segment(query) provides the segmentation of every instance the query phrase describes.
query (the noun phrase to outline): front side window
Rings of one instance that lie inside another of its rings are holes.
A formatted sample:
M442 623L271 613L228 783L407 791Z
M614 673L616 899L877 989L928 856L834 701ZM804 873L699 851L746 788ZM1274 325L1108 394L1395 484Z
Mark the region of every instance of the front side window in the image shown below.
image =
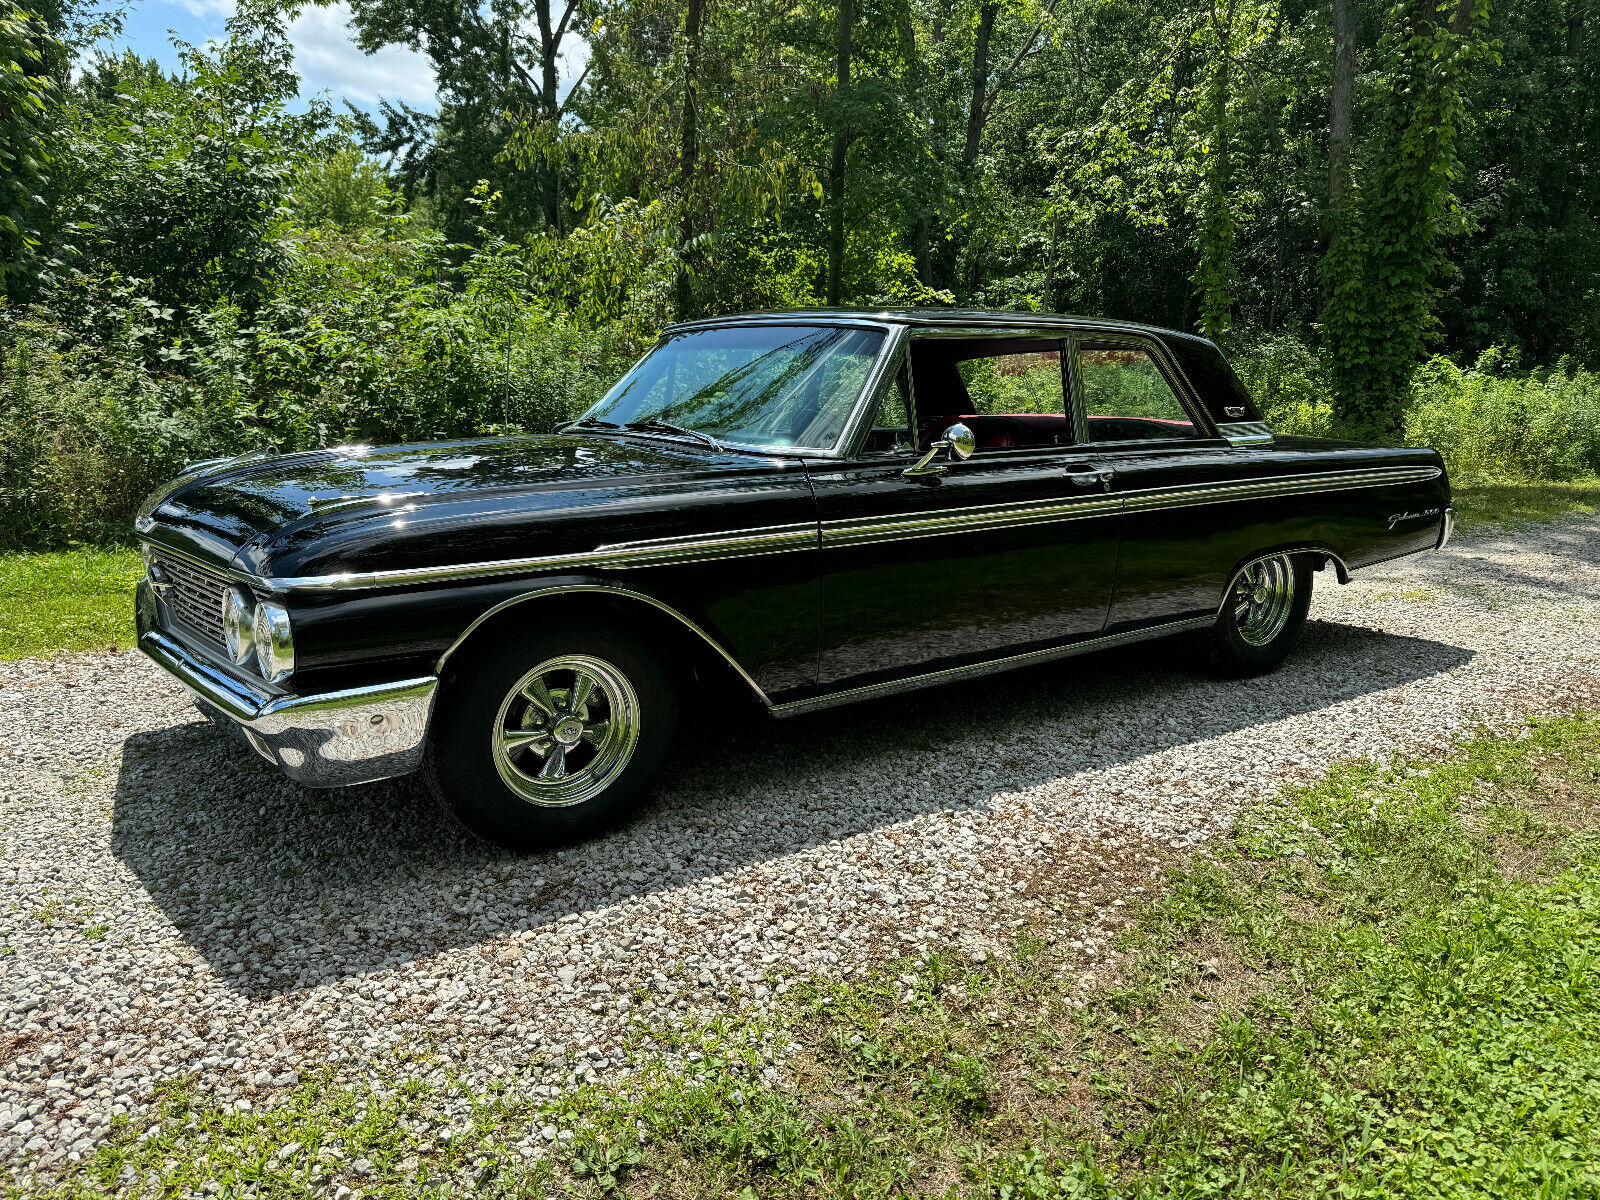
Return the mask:
M625 426L665 423L735 443L775 448L830 449L835 445L882 349L884 334L874 329L815 326L751 326L689 331L667 337L585 414L585 419Z
M1085 343L1078 350L1078 367L1087 416L1089 441L1098 442L1186 438L1199 436L1191 418L1148 351L1136 347Z

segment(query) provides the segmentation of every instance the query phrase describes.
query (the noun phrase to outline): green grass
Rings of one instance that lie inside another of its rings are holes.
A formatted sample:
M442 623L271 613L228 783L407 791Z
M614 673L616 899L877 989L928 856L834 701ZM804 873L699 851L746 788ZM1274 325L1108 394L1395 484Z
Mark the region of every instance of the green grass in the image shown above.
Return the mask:
M123 1195L144 1185L177 1196L217 1183L223 1195L326 1195L342 1181L371 1197L434 1195L812 1197L964 1196L1014 1200L1078 1197L1587 1197L1600 1192L1600 720L1600 716L1532 722L1517 736L1479 736L1443 762L1348 766L1247 813L1232 836L1205 853L1174 859L1121 938L1123 965L1081 1009L1070 1002L1080 967L1065 951L1074 903L1041 880L1039 916L1000 961L934 954L891 964L865 983L802 985L772 1020L726 1020L637 1038L639 1072L622 1090L593 1084L549 1102L513 1079L481 1093L449 1087L334 1088L310 1079L281 1107L234 1112L180 1082L166 1086L156 1120L127 1127L58 1192L63 1196ZM523 1164L512 1146L549 1123L572 1135L545 1161ZM795 1047L782 1086L763 1085L759 1072L780 1046ZM445 1139L434 1122L451 1099L468 1103Z
M1458 511L1459 526L1464 529L1492 526L1514 526L1531 522L1545 522L1573 512L1592 514L1600 510L1600 478L1567 482L1502 482L1480 481L1471 477L1453 482L1453 502Z
M136 551L121 549L80 549L56 552L0 554L0 660L118 647L127 648L133 644L133 589L143 571Z

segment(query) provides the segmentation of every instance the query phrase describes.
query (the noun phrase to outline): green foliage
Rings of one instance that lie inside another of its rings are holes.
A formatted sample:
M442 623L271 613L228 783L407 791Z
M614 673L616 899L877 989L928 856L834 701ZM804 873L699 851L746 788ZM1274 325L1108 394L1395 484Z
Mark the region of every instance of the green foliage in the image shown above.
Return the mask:
M59 79L65 60L65 50L40 13L17 0L0 2L0 297L20 294L35 265L48 165L56 153L51 111L59 100Z
M1443 21L1437 0L1401 0L1390 13L1391 27L1379 49L1394 74L1389 102L1382 109L1352 204L1324 269L1331 294L1322 318L1332 355L1335 406L1344 424L1385 437L1399 430L1406 384L1434 327L1433 313L1441 237L1461 227L1452 187L1462 172L1456 144L1467 116L1466 97L1471 72L1487 55L1483 37L1490 0L1465 0Z
M481 247L457 246L398 217L354 233L331 226L294 234L294 251L251 317L226 302L191 315L187 323L143 296L124 295L121 308L99 310L109 326L97 345L75 344L70 332L32 320L0 320L0 546L50 546L69 540L117 540L129 536L131 515L144 495L188 461L272 444L285 451L343 442L390 442L548 429L592 403L643 348L614 324L588 330L539 304L531 255L487 234Z
M303 230L329 226L349 232L379 226L384 216L395 210L397 198L388 185L384 172L352 144L336 149L325 157L314 157L301 164L294 177L290 197L290 215L295 225Z
M1232 358L1233 366L1257 402L1275 432L1290 435L1332 437L1334 429L1326 355L1319 355L1297 337L1278 335L1246 335L1244 348Z
M131 55L94 63L84 102L73 107L67 133L71 166L57 181L64 198L56 220L71 231L51 280L51 308L76 320L87 339L104 328L101 306L113 303L118 290L130 289L183 318L222 302L253 312L286 260L277 226L297 155L317 133L319 112L296 117L285 110L298 88L290 47L280 28L233 19L229 38L208 49L183 48L185 75L171 78Z
M1600 474L1600 375L1582 370L1566 359L1553 368L1522 372L1513 371L1514 358L1498 348L1485 352L1472 369L1461 369L1444 357L1429 360L1415 374L1405 418L1407 439L1439 447L1454 468L1497 478L1564 480Z

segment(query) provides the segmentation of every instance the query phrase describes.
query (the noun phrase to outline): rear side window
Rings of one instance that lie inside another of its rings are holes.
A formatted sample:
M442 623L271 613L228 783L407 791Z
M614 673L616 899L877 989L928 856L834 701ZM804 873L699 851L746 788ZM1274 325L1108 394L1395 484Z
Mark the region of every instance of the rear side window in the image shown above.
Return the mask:
M1193 438L1200 433L1158 366L1146 350L1132 346L1086 342L1078 348L1078 368L1085 404L1089 441L1099 442Z

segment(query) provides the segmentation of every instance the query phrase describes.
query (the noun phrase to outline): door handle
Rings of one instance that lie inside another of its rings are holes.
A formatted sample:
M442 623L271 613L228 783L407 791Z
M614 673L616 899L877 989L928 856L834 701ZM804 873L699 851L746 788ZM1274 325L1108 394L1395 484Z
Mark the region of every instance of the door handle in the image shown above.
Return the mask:
M1115 474L1113 470L1102 470L1098 471L1078 472L1068 471L1066 475L1068 481L1079 487L1090 487L1099 486L1106 491L1110 490Z

